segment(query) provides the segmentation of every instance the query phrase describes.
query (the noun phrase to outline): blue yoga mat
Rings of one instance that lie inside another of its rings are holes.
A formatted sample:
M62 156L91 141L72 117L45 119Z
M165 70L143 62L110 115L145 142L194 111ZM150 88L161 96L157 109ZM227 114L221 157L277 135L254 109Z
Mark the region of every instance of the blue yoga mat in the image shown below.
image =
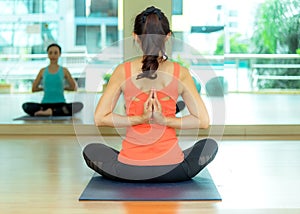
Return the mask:
M166 183L132 183L109 180L97 174L93 176L79 198L79 201L149 201L200 201L221 200L221 197L212 179L208 170L204 169L202 172L191 180L182 182Z

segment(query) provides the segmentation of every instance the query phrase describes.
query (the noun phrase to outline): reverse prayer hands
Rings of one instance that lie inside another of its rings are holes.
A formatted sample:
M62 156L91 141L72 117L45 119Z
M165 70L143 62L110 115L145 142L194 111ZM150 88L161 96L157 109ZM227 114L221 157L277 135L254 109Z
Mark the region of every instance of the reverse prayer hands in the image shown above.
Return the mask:
M163 114L162 115L162 110L161 105L158 99L156 90L155 89L151 89L148 98L144 104L144 113L143 115L144 119L150 123L158 124L160 125L164 125L165 123L165 118Z

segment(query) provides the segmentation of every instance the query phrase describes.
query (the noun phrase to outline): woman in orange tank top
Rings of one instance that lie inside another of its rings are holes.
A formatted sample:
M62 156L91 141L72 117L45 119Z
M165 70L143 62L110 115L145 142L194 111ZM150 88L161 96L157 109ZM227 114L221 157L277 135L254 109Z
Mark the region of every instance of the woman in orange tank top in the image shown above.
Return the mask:
M106 178L125 181L144 182L171 182L188 180L194 177L214 159L218 149L217 141L209 138L199 140L191 147L185 150L180 148L176 134L176 129L207 129L210 123L208 113L205 105L196 88L189 70L176 63L169 61L165 49L165 43L171 35L168 19L161 10L152 6L138 14L135 19L133 37L140 46L143 52L143 56L121 64L115 69L105 90L98 103L94 117L96 126L106 126L118 128L126 128L126 135L122 142L122 147L120 151L100 143L93 143L86 146L83 151L84 158L88 166ZM182 96L190 114L182 117L175 117L177 96ZM121 115L114 112L116 104L122 93L125 99L126 115Z

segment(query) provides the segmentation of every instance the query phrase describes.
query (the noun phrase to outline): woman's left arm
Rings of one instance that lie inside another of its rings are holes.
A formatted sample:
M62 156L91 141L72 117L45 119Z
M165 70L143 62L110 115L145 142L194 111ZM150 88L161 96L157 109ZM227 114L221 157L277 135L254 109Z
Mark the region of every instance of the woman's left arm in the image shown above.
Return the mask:
M114 71L111 76L107 86L99 101L95 111L94 117L94 121L96 126L122 127L127 127L144 123L148 122L149 112L143 115L135 116L130 116L118 114L113 111L118 101L123 89L122 88L125 83L125 79L124 64L120 64Z
M63 68L64 74L64 76L68 83L68 87L65 87L64 90L71 91L76 91L77 89L77 84L76 82L71 75L68 69L67 68Z

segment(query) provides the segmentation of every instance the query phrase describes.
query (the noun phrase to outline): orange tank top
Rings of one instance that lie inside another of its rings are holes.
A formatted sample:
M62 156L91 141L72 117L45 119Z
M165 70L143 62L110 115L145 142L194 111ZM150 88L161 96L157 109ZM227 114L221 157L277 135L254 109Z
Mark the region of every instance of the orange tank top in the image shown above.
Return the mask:
M123 163L133 165L148 166L163 165L176 164L182 162L184 158L181 148L179 147L175 129L169 127L156 124L139 124L139 125L128 127L127 129L125 138L122 142L122 148L117 159ZM143 114L144 104L148 98L148 94L142 91L134 85L131 79L131 63L126 61L125 66L126 83L125 84L124 94L126 109L126 113L128 116L141 115ZM157 95L162 107L163 114L168 117L175 117L176 103L178 96L178 90L179 64L174 63L174 71L172 80L165 88L157 91Z

